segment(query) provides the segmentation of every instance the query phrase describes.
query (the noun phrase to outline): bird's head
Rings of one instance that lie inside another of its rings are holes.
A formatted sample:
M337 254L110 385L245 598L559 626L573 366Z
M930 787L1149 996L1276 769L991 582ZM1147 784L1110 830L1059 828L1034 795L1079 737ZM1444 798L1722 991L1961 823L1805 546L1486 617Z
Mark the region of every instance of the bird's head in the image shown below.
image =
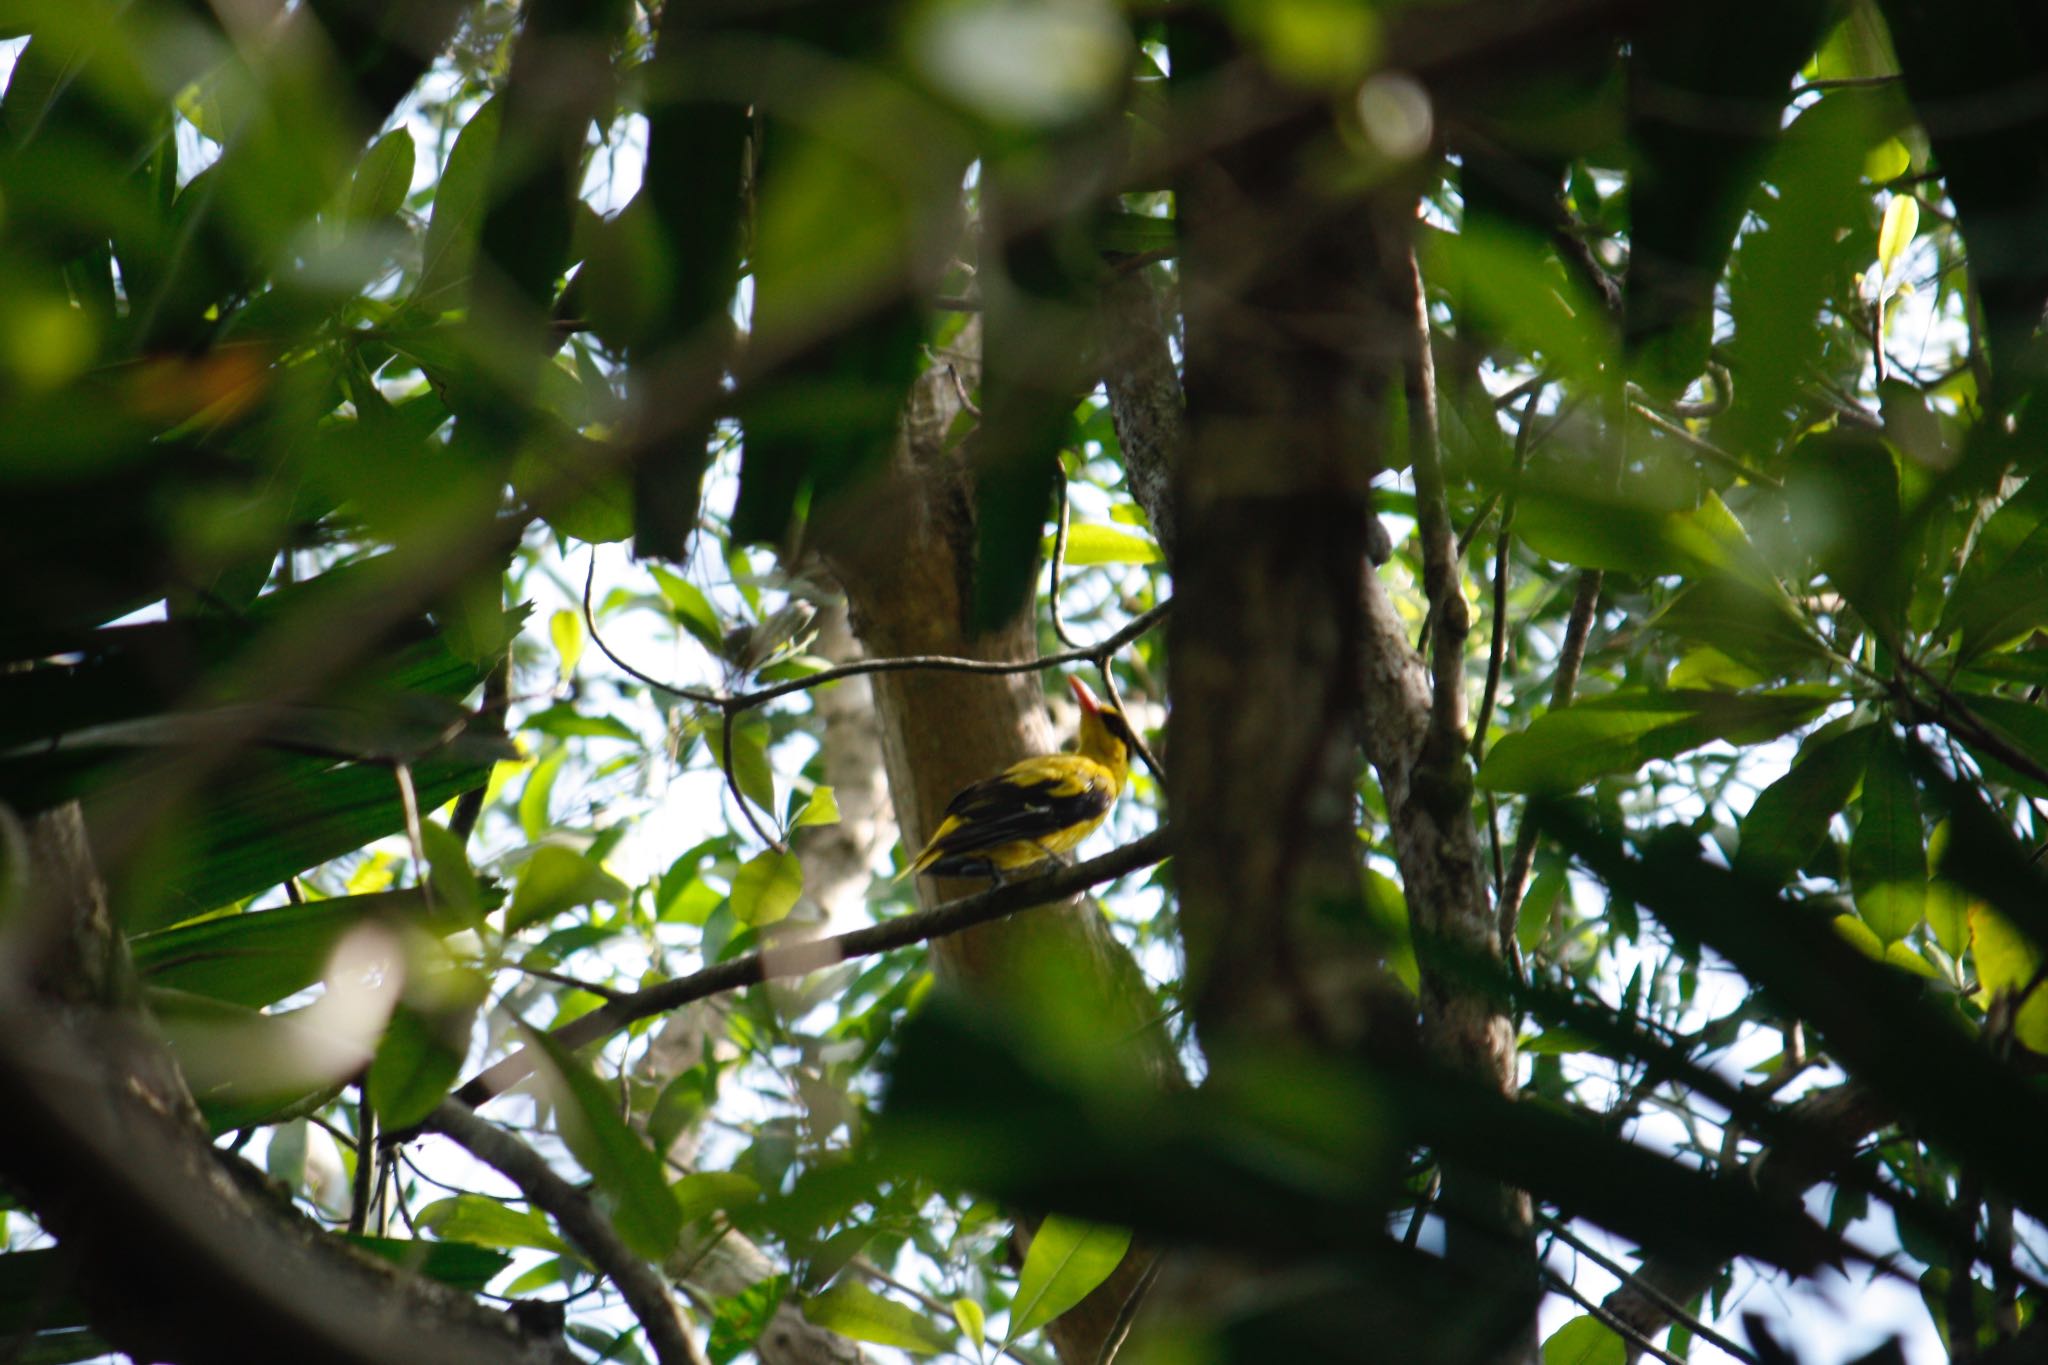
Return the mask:
M1121 711L1101 702L1079 678L1069 675L1069 683L1081 708L1078 749L1080 753L1111 768L1120 776L1127 772L1136 743L1131 727Z

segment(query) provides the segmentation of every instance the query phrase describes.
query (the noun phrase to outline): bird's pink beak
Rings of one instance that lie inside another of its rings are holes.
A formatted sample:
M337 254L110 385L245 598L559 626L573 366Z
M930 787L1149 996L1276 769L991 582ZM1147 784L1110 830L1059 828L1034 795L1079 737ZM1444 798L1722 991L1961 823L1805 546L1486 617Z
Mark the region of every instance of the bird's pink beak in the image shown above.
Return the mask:
M1077 676L1069 675L1068 681L1077 700L1085 712L1097 715L1102 709L1101 704L1084 682Z

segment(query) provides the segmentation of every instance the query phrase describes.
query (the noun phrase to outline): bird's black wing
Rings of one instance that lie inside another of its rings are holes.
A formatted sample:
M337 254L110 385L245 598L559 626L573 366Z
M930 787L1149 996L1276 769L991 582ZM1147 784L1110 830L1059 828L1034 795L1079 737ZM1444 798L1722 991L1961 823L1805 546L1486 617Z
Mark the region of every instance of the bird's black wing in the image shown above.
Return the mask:
M962 790L947 807L946 818L959 822L934 842L946 854L972 852L1014 842L1042 839L1070 827L1097 820L1108 811L1116 795L1099 775L1082 769L1020 773L1015 769Z

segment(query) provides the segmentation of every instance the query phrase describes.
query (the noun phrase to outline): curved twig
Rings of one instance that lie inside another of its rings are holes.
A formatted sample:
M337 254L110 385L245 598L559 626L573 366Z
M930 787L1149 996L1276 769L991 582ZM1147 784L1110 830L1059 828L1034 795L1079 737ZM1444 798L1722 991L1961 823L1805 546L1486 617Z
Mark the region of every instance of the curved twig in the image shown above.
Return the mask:
M591 637L608 659L634 679L692 701L737 712L753 709L780 698L851 677L874 673L925 670L1004 675L1039 671L1074 663L1096 661L1151 631L1164 620L1171 606L1171 598L1139 615L1097 644L1015 661L991 661L944 655L895 656L860 660L748 692L728 694L678 686L642 672L616 655L592 628ZM585 603L587 615L589 603L587 582Z
M752 804L738 783L733 760L733 709L725 706L721 711L721 766L727 785L747 823L762 841L778 852L788 852L787 847L779 837L768 833L753 812Z
M533 1205L549 1213L567 1237L611 1279L640 1323L659 1365L708 1365L708 1360L686 1330L679 1310L658 1270L627 1247L612 1224L588 1197L554 1172L544 1159L525 1143L453 1099L444 1099L421 1125L447 1136L515 1184Z

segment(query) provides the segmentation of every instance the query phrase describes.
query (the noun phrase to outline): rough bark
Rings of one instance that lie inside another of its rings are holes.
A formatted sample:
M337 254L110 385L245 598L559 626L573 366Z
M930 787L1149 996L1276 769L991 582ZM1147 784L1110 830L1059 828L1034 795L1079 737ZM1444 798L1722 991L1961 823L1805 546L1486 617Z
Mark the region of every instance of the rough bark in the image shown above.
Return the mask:
M1371 475L1401 350L1389 308L1389 265L1404 259L1411 214L1401 196L1308 194L1301 168L1337 151L1327 112L1316 107L1266 126L1186 171L1176 191L1182 242L1187 438L1170 513L1177 527L1169 800L1184 842L1179 881L1195 1020L1211 1053L1234 1038L1279 1044L1355 1042L1386 998L1367 981L1324 990L1308 966L1334 957L1319 940L1361 902L1355 799L1362 634L1357 609L1368 569ZM1175 81L1191 81L1188 97L1240 101L1247 111L1287 106L1268 79L1213 48L1198 31L1175 46Z
M1096 346L1113 425L1122 454L1128 487L1150 521L1152 530L1169 564L1174 561L1178 547L1178 531L1171 494L1172 477L1185 441L1185 401L1170 346L1170 328L1159 294L1147 272L1140 269L1119 269L1106 284L1098 313L1099 333Z
M873 655L943 654L986 659L1024 659L1038 651L1034 621L1029 612L988 634L968 634L974 538L972 479L955 431L965 410L961 394L978 375L978 336L972 327L916 384L907 407L902 444L884 477L819 513L816 543L847 592L851 623L863 648ZM1034 674L995 676L912 670L872 678L891 798L906 846L922 845L957 790L1027 756L1057 748L1041 678ZM1103 1037L1132 1039L1146 1064L1163 1077L1178 1073L1170 1050L1151 1022L1149 1002L1133 985L1142 979L1091 903L1078 898L948 936L932 945L939 974L977 997L996 1001L1044 986L1050 972L1070 999L1101 1013ZM1135 1251L1106 1283L1047 1330L1061 1359L1073 1365L1091 1365L1144 1267L1146 1255ZM982 882L921 878L918 892L927 906L979 889Z
M1435 470L1427 352L1413 258L1414 186L1391 182L1347 199L1308 191L1300 169L1337 154L1327 117L1316 112L1271 125L1190 171L1178 188L1186 330L1187 444L1174 482L1178 543L1168 801L1181 842L1177 879L1195 1021L1216 1073L1281 1049L1405 1052L1415 1033L1414 1004L1376 964L1371 945L1339 927L1364 924L1355 791L1362 724L1396 767L1386 786L1418 948L1480 924L1491 946L1491 910L1478 869L1462 734L1463 605L1447 546L1425 539L1438 645L1434 679L1398 630L1369 562L1384 555L1368 491L1403 397L1414 458L1423 533L1448 532ZM1515 1301L1518 1282L1535 1288L1525 1200L1492 1182L1446 1176L1447 1196L1483 1212L1458 1219L1447 1259ZM1485 1039L1510 1036L1494 1005L1433 976L1425 981L1430 1046L1512 1089L1512 1044L1470 1060L1460 1032L1476 1014ZM1491 1355L1504 1363L1534 1358L1534 1315ZM1175 48L1175 80L1199 75L1200 39ZM1216 63L1217 85L1249 80L1241 64Z
M310 1365L385 1365L394 1360L470 1365L479 1360L569 1365L576 1357L559 1341L526 1336L512 1319L463 1294L355 1253L269 1194L261 1179L214 1149L174 1062L141 1014L123 1001L122 962L77 807L66 805L41 816L30 838L27 903L10 916L0 943L0 1108L0 1169L10 1190L75 1259L77 1285L97 1330L137 1358L209 1365L252 1365L287 1358Z

